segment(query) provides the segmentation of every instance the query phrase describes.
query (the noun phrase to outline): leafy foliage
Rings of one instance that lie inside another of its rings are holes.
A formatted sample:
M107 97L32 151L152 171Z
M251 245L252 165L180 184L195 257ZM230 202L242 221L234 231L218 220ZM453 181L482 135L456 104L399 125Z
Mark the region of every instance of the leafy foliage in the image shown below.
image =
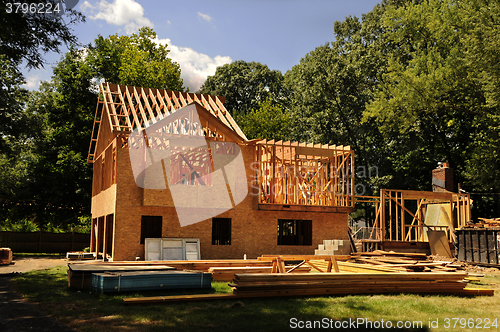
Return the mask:
M466 190L499 192L498 151L500 147L498 141L499 126L498 91L498 21L500 12L498 2L477 0L430 0L409 3L400 7L388 7L383 19L385 41L395 47L388 53L387 71L378 76L380 83L374 93L374 98L368 103L364 121L377 121L387 137L395 134L412 136L422 153L418 153L418 149L411 149L420 161L428 160L427 169L440 160L448 160L455 169L455 181L461 183ZM408 173L418 168L419 163L412 164L404 170ZM499 213L500 206L497 202L496 212L483 210L488 215Z
M234 114L243 114L259 108L259 103L265 101L269 98L273 103L278 104L286 105L288 93L283 84L283 75L278 70L270 70L267 66L257 62L247 62L240 60L218 67L214 76L209 76L200 89L200 93L227 97L225 107Z
M166 45L160 45L154 42L157 37L156 33L149 27L144 27L140 29L138 34L133 34L130 36L123 36L113 35L106 38L99 36L95 41L95 45L89 47L88 63L95 69L97 79L103 79L111 83L166 89L177 91L183 91L183 82L180 76L180 66L167 57L169 52Z
M77 37L71 32L70 27L73 24L86 21L84 17L81 13L71 9L66 11L64 16L67 21L65 21L61 15L41 15L36 13L17 11L7 12L7 3L12 3L12 1L0 0L0 25L3 29L0 29L0 54L5 55L5 59L12 61L19 64L22 60L26 61L28 68L38 68L42 67L44 63L43 54L50 52L55 52L59 53L62 44L70 45L77 43ZM40 1L27 0L22 2L30 4L39 4ZM56 3L56 1L48 0L46 2Z
M237 116L236 120L247 137L249 139L262 139L287 140L289 136L290 122L290 116L287 110L279 105L273 105L272 101L269 98L264 101L259 103L259 108L252 110L248 113Z
M3 138L10 152L0 154L0 179L5 180L0 188L0 202L2 206L2 220L5 225L21 219L31 223L43 230L47 230L59 227L67 229L84 227L90 221L90 206L92 183L92 169L86 161L97 99L97 83L101 80L109 81L114 79L119 84L143 85L161 88L183 89L179 66L167 58L166 46L157 46L153 41L156 35L151 29L145 28L129 37L110 36L107 40L99 36L96 40L95 45L82 49L71 47L54 69L51 81L42 83L38 92L29 93L24 100L20 97L23 93L19 86L23 80L4 70L12 82L8 82L8 87L20 95L13 95L12 103L24 103L17 107L19 117L23 119L24 130L20 131L18 136L8 136Z

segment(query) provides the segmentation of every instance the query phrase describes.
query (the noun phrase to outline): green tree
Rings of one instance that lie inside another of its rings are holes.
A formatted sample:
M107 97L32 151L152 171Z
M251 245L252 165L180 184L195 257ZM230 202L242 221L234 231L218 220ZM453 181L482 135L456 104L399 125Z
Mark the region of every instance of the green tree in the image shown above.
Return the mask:
M0 25L3 29L0 29L0 54L5 55L5 59L11 61L17 65L24 60L29 68L38 68L42 67L44 63L43 55L49 52L55 52L59 53L62 45L69 45L77 43L77 38L71 31L70 26L79 22L84 22L85 18L82 14L72 9L66 10L64 17L60 15L51 15L28 12L24 14L22 10L16 10L15 4L11 13L8 10L8 3L12 5L14 1L0 0ZM39 4L40 1L27 0L22 3L35 4ZM51 2L55 5L56 1L48 0L43 3Z
M247 137L249 139L258 139L256 138L272 140L273 139L277 141L280 140L288 140L290 136L290 116L287 110L277 104L273 104L269 97L266 101L259 102L259 109L254 109L247 113L237 116L236 120Z
M498 68L498 50L497 37L499 7L497 3L477 0L430 0L410 3L399 8L389 7L384 17L384 37L387 43L395 46L387 55L388 63L387 70L378 76L380 83L374 93L374 98L368 105L364 120L377 121L387 137L398 136L408 136L407 146L415 148L405 155L413 157L398 160L407 162L404 168L407 173L416 172L421 165L427 174L437 161L448 160L455 169L455 182L461 182L468 191L477 189L498 192L499 188L496 184L500 180L498 169L498 134L499 126L496 88Z
M180 66L168 57L169 50L167 49L168 45L159 45L154 41L157 37L156 33L149 27L144 27L140 29L138 34L133 34L130 36L123 36L113 35L106 38L99 36L89 48L88 63L94 68L97 79L103 79L108 82L112 83L145 87L167 89L175 91L183 91L183 81L180 76Z
M77 39L70 29L71 25L86 20L82 14L73 10L69 10L64 14L65 20L59 15L32 14L31 12L23 13L22 10L17 11L12 1L0 0L0 27L0 84L0 135L3 143L7 135L17 135L21 129L26 127L21 111L28 92L20 86L25 83L20 69L24 60L28 68L38 68L43 67L44 63L43 55L49 52L60 52L62 44L69 45L76 43ZM0 142L0 151L6 152L8 148ZM8 9L8 3L14 6L11 13ZM40 2L31 1L24 1L29 4L36 4Z
M373 194L381 187L385 187L390 179L391 171L387 156L387 146L376 124L362 121L366 103L370 101L372 93L378 83L377 76L387 66L383 54L385 45L382 40L381 20L387 5L379 4L369 13L360 18L348 17L343 22L337 21L334 25L335 41L318 47L301 59L300 63L285 74L285 85L291 92L290 105L292 124L291 134L295 140L334 145L349 145L356 152L356 165L366 168L377 166L379 172L368 179L367 173L360 172L357 183L364 185L364 191L358 193Z
M22 75L17 68L19 63L13 63L13 60L6 59L5 55L0 54L0 138L0 151L3 150L5 140L8 135L16 135L21 128L22 108L27 96L27 90L20 87L25 83Z
M200 89L200 93L223 96L226 97L226 101L225 106L233 115L246 113L259 108L259 103L263 102L269 98L273 104L279 104L286 106L288 93L283 84L283 76L279 70L270 70L267 66L257 62L248 62L241 60L218 67L214 76L209 76Z
M166 57L167 53L165 47L157 47L153 41L155 34L151 30L141 28L141 34L128 37L109 37L121 39L121 43L117 49L121 47L134 59L142 57L143 61L137 61L134 65L138 73L152 73L151 69L157 68L162 74L155 76L128 75L121 81L119 72L126 72L130 62L122 61L125 57L121 54L117 59L118 63L111 62L109 66L116 68L116 72L103 65L98 59L109 59L106 48L99 54L99 48L93 47L82 49L71 47L54 69L51 81L42 83L38 92L29 93L21 112L26 124L26 129L19 138L8 137L10 153L0 154L0 179L7 179L0 189L1 215L3 225L23 220L43 230L56 228L71 229L89 221L92 184L92 168L86 161L95 111L98 97L96 84L102 79L109 81L110 77L118 77L118 84L148 85L154 87L179 89L183 87L178 66ZM151 58L142 56L155 52L155 56ZM168 67L171 74L160 71ZM107 40L100 38L96 40L96 44Z
M9 220L31 220L42 229L47 230L53 227L72 228L90 215L90 199L92 170L86 162L86 158L96 102L96 94L89 88L94 74L82 59L82 52L72 48L54 69L54 74L51 82L43 82L38 92L32 92L23 113L30 123L30 132L21 137L18 144L23 145L18 149L19 157L14 161L15 167L10 169L12 173L18 170L15 184L3 205Z

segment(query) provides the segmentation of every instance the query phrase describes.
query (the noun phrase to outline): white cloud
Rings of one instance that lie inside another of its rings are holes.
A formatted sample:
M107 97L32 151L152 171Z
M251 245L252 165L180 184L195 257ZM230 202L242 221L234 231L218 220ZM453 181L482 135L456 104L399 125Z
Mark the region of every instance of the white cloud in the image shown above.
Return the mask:
M140 27L147 26L152 28L154 25L148 18L144 17L144 8L134 0L113 0L112 4L105 0L102 0L94 5L93 5L86 1L80 6L80 10L85 13L87 13L89 18L95 20L100 19L104 20L109 24L120 26L124 26L127 34L131 34L137 31Z
M202 12L197 12L199 18L203 18L201 19L208 21L206 22L210 22L212 19L212 17L206 14L200 13Z
M218 55L213 58L205 54L200 53L188 47L181 47L173 45L170 39L157 39L154 41L162 45L167 44L170 51L169 56L171 59L179 64L181 68L181 75L185 86L189 87L191 92L197 91L209 76L214 75L217 67L232 62L232 59L228 56L222 56Z
M27 76L26 79L26 83L21 86L29 90L37 90L40 85L41 77L41 75L39 74L33 74L35 75Z

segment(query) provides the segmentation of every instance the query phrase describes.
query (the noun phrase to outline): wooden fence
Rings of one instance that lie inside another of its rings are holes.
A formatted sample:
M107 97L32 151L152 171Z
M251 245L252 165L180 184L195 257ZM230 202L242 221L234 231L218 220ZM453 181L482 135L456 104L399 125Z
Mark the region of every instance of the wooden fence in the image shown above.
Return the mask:
M76 233L77 232L67 233L30 232L18 232L0 231L0 247L8 247L15 253L65 253L71 251L80 251L87 247L90 245L90 234Z

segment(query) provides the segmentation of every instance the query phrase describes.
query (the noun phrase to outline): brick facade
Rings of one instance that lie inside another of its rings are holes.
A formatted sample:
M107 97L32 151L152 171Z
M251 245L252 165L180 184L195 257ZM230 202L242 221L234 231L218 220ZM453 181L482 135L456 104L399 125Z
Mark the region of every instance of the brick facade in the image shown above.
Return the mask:
M272 209L259 209L258 196L258 188L252 185L253 175L251 165L255 158L253 146L241 146L245 165L249 192L245 199L233 209L221 212L217 217L224 218L231 218L231 245L212 245L212 218L181 228L169 190L160 190L144 189L137 186L134 180L128 149L116 149L116 184L92 197L92 217L96 219L108 215L114 215L112 251L110 254L113 260L134 260L138 257L143 260L145 256L144 244L140 244L141 230L141 216L163 216L162 237L183 238L200 238L201 259L243 258L245 254L249 258L255 258L264 254L314 254L314 250L326 239L340 239L347 240L348 213L346 209L337 209L326 207L316 207L302 211L285 211L282 206ZM277 237L278 219L312 220L312 245L278 245Z
M446 163L445 166L437 168L432 171L432 186L434 192L454 192L454 178L453 169L449 167Z

